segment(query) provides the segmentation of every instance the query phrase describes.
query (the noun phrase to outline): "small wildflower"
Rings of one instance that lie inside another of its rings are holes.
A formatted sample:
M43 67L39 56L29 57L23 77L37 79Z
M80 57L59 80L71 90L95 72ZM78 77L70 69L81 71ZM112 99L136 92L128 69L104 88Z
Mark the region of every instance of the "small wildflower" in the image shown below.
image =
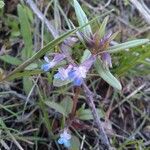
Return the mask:
M100 39L97 33L96 33L89 37L86 37L82 32L81 35L85 41L88 48L92 50L92 53L96 55L100 55L102 60L106 66L107 67L112 67L111 58L110 54L107 52L105 52L109 46L111 39L112 33L111 31L106 34Z
M61 144L62 144L67 148L69 148L71 145L70 141L71 137L71 136L68 131L68 129L64 129L63 133L60 134L60 138L58 139L58 143Z
M96 58L96 57L92 55L91 57L84 61L81 65L77 67L73 67L73 69L69 72L68 76L69 74L69 78L73 80L73 85L77 86L81 86L82 82L83 84L83 79L86 78L86 75L89 70L94 62L95 62Z
M71 70L73 66L71 65L69 65L66 69L64 68L59 68L58 71L54 76L55 79L61 79L63 81L68 79L69 78L68 74Z
M65 80L69 80L73 82L73 85L77 86L81 86L82 82L83 84L83 79L87 78L86 77L87 72L88 72L92 65L95 61L96 60L96 56L93 55L91 56L80 65L79 66L75 66L69 65L66 69L64 68L59 68L57 73L54 76L55 79L59 79L63 81Z
M85 67L84 66L80 66L78 67L74 67L73 70L70 71L68 75L70 79L74 80L73 81L73 83L75 86L79 86L83 83L83 79L86 78L87 71Z
M50 61L48 57L46 57L45 55L44 60L47 62L41 66L41 69L45 71L45 72L48 71L55 66L66 57L62 54L55 54L55 55L53 59L53 60Z

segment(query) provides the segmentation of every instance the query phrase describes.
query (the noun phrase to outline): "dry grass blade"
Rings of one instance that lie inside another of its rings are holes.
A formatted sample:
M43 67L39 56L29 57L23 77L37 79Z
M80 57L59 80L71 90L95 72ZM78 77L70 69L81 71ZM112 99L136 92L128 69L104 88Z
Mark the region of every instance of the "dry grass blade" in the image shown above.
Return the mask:
M150 15L142 5L139 1L135 0L130 0L130 1L138 10L148 24L150 24Z

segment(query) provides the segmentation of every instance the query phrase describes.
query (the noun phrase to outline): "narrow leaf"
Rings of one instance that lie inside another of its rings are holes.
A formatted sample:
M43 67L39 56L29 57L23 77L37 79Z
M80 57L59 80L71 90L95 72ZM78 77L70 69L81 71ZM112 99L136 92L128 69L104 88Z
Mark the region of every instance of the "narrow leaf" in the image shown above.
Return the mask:
M53 82L53 86L58 87L60 87L68 84L72 81L70 80L64 80L64 81L59 79L55 79L54 77Z
M78 29L75 29L71 30L65 33L56 39L55 39L47 44L47 45L36 53L30 58L28 59L14 70L7 76L2 80L5 80L11 76L27 67L27 66L33 62L37 59L41 57L42 56L51 49L55 47L55 46L59 44L66 38L70 35L76 32L77 30Z
M83 54L82 58L81 59L81 63L82 63L91 56L91 52L87 49L86 49Z
M22 52L22 58L25 59L26 59L32 56L32 51L33 53L32 49L33 49L32 39L31 28L27 14L28 14L25 7L24 7L19 4L17 8L18 8L19 22L20 22L21 34L23 38L25 46Z
M110 69L104 68L104 67L102 63L99 59L97 59L95 65L95 67L98 73L102 79L103 79L109 84L113 87L119 90L123 89L122 88L122 87L119 81L113 76L109 70Z
M136 39L138 40L134 40L130 41L120 44L113 46L108 49L108 52L112 53L117 52L122 50L131 48L141 45L145 44L149 42L150 42L150 40L148 39Z
M79 109L79 111L77 113L77 117L82 120L92 120L93 118L93 117L92 113L90 109ZM96 109L98 114L101 119L104 115L100 109Z
M15 57L8 55L2 55L1 57L0 55L0 60L1 60L7 63L14 65L19 65L23 62L21 60Z
M105 34L106 26L109 18L110 17L106 16L103 21L100 27L99 32L100 38L102 38Z
M77 0L74 0L74 5L75 11L79 25L82 26L89 22L86 15L80 5ZM91 26L89 25L85 26L84 29L83 27L81 31L82 31L85 36L90 37L92 34Z

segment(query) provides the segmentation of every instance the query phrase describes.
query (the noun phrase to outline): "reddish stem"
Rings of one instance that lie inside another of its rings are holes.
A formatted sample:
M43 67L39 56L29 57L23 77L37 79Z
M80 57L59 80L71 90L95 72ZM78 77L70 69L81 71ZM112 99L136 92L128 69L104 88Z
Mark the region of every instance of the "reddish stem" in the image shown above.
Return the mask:
M80 87L75 87L74 89L75 93L74 91L75 95L73 97L73 106L72 111L70 115L70 119L73 119L74 115L75 117L76 110L78 99L80 92Z

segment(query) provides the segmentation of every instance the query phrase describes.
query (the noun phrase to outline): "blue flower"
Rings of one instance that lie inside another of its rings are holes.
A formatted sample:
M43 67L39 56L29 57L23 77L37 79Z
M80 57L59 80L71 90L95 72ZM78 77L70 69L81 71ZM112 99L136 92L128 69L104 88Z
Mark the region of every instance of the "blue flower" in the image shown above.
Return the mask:
M74 66L70 65L65 69L66 68L59 68L57 73L54 76L55 79L59 79L63 81L68 80L72 81L74 86L81 86L83 82L86 77L87 73L91 67L94 62L95 62L96 58L96 56L92 55L87 59L82 63L82 64L78 66Z
M60 134L60 138L58 139L58 143L61 144L62 144L67 148L69 148L71 145L70 141L71 137L71 135L69 134L67 129L64 129L63 133Z
M59 68L58 71L54 76L55 79L59 79L63 81L66 80L70 79L69 78L68 74L71 70L73 66L71 65L69 65L66 69L64 68Z
M96 60L96 56L92 55L88 58L88 59L84 61L81 65L77 67L73 67L73 68L68 74L69 78L72 79L73 83L73 85L77 86L81 86L83 82L83 81L86 77L87 72L88 72L92 65L95 61Z
M45 55L44 60L47 62L41 66L41 69L46 72L48 71L55 66L66 57L62 54L55 54L55 58L54 56L53 60L50 61L48 57L47 58Z
M83 84L83 79L86 78L87 71L86 68L87 67L81 66L77 67L74 67L68 74L69 78L73 80L73 85L77 86L81 86L82 82Z

